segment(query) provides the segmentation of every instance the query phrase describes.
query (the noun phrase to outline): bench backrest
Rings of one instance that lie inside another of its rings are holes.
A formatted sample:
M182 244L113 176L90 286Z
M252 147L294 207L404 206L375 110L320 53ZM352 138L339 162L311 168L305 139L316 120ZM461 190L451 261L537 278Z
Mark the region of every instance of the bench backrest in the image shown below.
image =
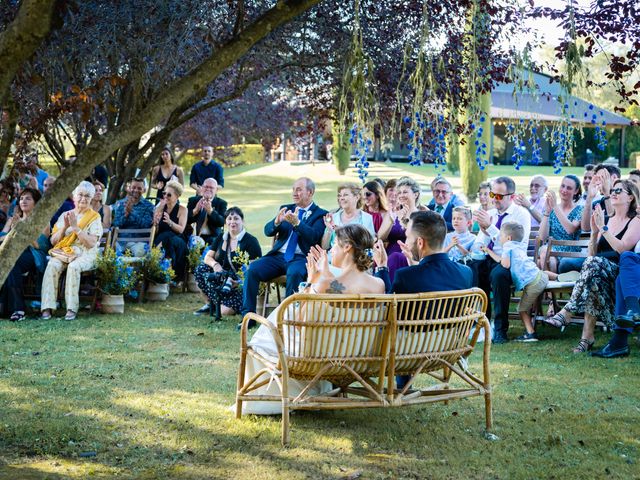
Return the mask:
M284 300L278 311L277 328L284 341L285 358L290 377L311 379L318 375L339 385L352 383L354 371L363 378L377 379L382 385L384 377L395 374L410 374L428 368L442 368L440 359L453 363L473 348L469 343L469 334L474 322L484 317L487 296L479 288L462 291L396 295L323 295L297 294Z

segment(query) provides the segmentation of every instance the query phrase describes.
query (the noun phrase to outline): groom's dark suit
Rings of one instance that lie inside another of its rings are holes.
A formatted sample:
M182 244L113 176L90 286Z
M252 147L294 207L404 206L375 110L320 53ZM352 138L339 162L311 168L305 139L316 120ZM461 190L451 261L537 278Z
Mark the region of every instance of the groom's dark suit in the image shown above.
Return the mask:
M424 257L418 265L401 268L395 272L393 286L390 282L388 271L382 271L377 274L385 283L386 291L390 293L418 293L425 292L459 290L471 288L473 281L472 270L467 266L451 261L445 253L438 253Z
M452 261L445 253L438 253L424 257L418 265L401 268L395 272L393 285L391 285L387 269L375 274L385 282L386 293L419 293L426 292L460 290L472 288L473 280L472 270L468 267ZM397 376L397 388L402 389L411 378L407 376ZM431 317L431 312L416 312L417 316Z
M298 226L294 228L291 223L284 221L275 226L275 218L266 224L264 230L265 236L276 238L272 249L263 257L251 263L245 275L243 286L243 314L256 311L256 300L260 281L267 281L282 275L287 275L286 290L287 296L295 293L300 283L306 279L306 256L312 246L320 244L325 229L324 218L327 211L312 203L302 217ZM283 250L295 229L297 244L298 250L290 261L286 261ZM296 204L289 204L279 207L295 212Z

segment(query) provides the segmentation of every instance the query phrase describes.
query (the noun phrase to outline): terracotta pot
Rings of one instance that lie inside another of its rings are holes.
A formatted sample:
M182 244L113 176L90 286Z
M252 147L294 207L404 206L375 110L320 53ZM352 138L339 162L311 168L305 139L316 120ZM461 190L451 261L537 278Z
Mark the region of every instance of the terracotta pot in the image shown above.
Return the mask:
M120 314L124 313L125 306L124 299L124 294L117 295L103 294L101 300L101 309L103 313L116 313Z
M187 286L189 292L194 293L200 293L201 291L197 285L194 273L189 273L188 277Z
M145 293L147 300L152 301L164 301L168 298L169 294L169 284L165 283L161 284L152 283L150 282Z

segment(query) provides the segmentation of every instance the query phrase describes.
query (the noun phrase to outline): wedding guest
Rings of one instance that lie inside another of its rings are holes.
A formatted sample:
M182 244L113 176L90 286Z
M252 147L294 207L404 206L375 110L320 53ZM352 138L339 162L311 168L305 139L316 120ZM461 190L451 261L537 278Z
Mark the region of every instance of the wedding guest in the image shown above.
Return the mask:
M379 231L384 219L388 214L388 207L386 197L384 192L384 188L378 181L372 181L364 184L362 191L363 195L364 206L363 209L372 216L375 233Z
M583 207L577 204L581 196L580 180L574 174L563 177L559 191L560 202L558 202L555 192L550 189L545 195L545 210L539 230L539 238L544 242L550 237L556 240L578 240L580 235L580 223ZM538 262L540 268L545 268L544 261L546 255L547 245L540 247ZM554 251L579 251L580 247L560 246L554 246ZM548 270L552 272L558 272L558 266L555 262L556 258L552 257ZM563 260L581 260L568 258Z
M208 178L203 183L200 190L201 194L189 198L187 205L188 215L187 226L185 232L185 238L189 238L193 231L192 224L195 224L195 234L201 237L207 244L211 244L213 240L219 236L221 229L225 222L224 215L227 208L227 202L221 198L217 196L217 185L216 180L212 178Z
M146 229L151 227L153 223L154 211L154 207L151 202L143 198L145 187L144 179L140 178L133 178L127 185L127 195L122 199L116 202L112 209L113 213L112 225L121 229ZM126 249L130 250L132 255L136 257L142 257L145 253L145 244L141 242L128 242L126 238L133 238L125 232L120 232L118 236L118 242Z
M524 233L522 243L524 248L527 248L530 231L531 216L527 210L515 204L513 200L515 193L515 182L509 177L504 176L496 178L492 183L490 195L496 208L488 211L480 210L475 211L474 215L480 226L480 231L477 236L476 241L472 249L476 250L483 245L501 257L503 248L500 242L500 228L503 222L508 221L519 223L524 227ZM493 304L489 302L488 317L491 318L491 307L493 306L495 328L493 342L499 344L508 342L508 337L509 319L508 319L512 280L510 271L488 256L482 260L474 260L468 264L474 272L474 283L484 290L488 298L493 298Z
M589 256L583 265L569 301L560 312L544 321L554 326L560 328L569 324L574 314L581 312L585 313L581 340L573 350L574 353L582 353L591 350L595 341L594 332L596 320L599 319L609 326L614 324L613 314L615 303L614 293L615 283L619 270L618 266L620 255L624 252L633 250L640 239L640 222L636 210L640 193L635 184L628 180L617 180L610 191L612 214L606 220L602 207L597 205L591 217L591 233L589 249Z
M51 258L48 263L44 275L42 287L42 300L41 305L42 319L50 319L56 306L59 276L66 270L65 300L67 311L64 320L72 320L76 318L79 307L79 298L80 278L82 272L94 268L98 249L99 240L103 233L102 223L99 214L90 208L91 200L95 194L95 187L90 183L83 180L73 192L74 209L63 213L54 226L50 240L53 247L50 251Z
M160 245L165 250L165 257L171 260L172 267L175 273L176 282L180 283L184 277L186 266L186 259L188 251L183 234L186 226L188 213L186 207L180 204L179 199L183 192L183 186L175 180L171 180L165 185L164 198L157 204L154 214L153 223L157 228L157 232L153 242L154 246Z
M243 265L236 264L239 252L245 252L250 261L262 256L261 248L257 239L246 231L244 225L244 213L237 207L231 207L224 213L225 223L225 232L219 234L214 240L202 263L196 268L194 273L198 287L208 298L209 302L216 302L219 298L221 305L221 315L233 315L242 311L242 286L238 284L238 271L242 269ZM209 312L210 307L208 303L194 313L200 314ZM230 282L228 290L223 288L226 282ZM215 272L219 275L210 275Z
M44 272L47 260L47 252L50 247L47 228L46 232L24 250L9 273L4 285L0 291L0 314L10 313L10 321L19 321L24 318L26 309L23 289L24 275L28 273L34 274ZM13 215L3 229L3 233L7 234L18 224L30 216L41 197L39 190L27 187L20 193L18 207ZM4 237L0 237L1 242Z
M310 178L302 177L294 182L292 190L292 198L294 203L281 206L275 218L266 224L264 230L265 235L269 237L275 237L275 242L271 250L265 255L251 264L245 274L245 279L243 285L243 304L242 313L255 312L259 283L270 280L282 275L286 275L286 296L291 295L296 291L299 285L306 277L306 257L311 247L319 244L322 238L324 230L324 217L327 212L314 203L315 184Z
M397 208L397 193L396 189L397 185L397 179L391 179L386 182L384 189L384 193L387 200L388 208L388 212L395 211Z
M103 198L104 186L98 181L94 181L93 183L95 190L95 194L91 202L91 207L94 211L98 212L102 220L103 229L109 230L111 226L111 206L103 204Z
M202 149L202 160L193 165L190 174L190 186L195 190L197 195L201 194L200 189L204 181L208 178L214 178L220 188L224 187L223 167L220 164L213 160L213 148L210 146L204 146Z
M548 181L543 175L536 175L531 178L530 185L530 196L528 199L524 194L519 194L514 197L514 203L527 209L531 216L531 227L539 227L545 207L545 200L544 195L548 189Z
M339 186L337 196L339 208L336 212L325 215L325 231L323 235L321 244L323 249L328 250L332 247L335 240L335 228L350 224L358 224L364 226L371 234L375 236L374 222L372 216L368 213L362 210L362 198L361 189L356 183L346 183Z
M165 148L161 151L159 163L153 168L151 176L151 187L157 189L156 204L161 201L164 196L164 189L167 183L172 180L177 180L180 184L184 186L184 173L182 168L176 165L175 159L172 152L169 148Z
M480 205L479 209L485 211L489 211L493 206L492 202L489 195L491 188L491 182L481 182L478 187L478 191L477 195ZM473 225L471 229L472 233L478 233L480 230L479 224L474 219Z

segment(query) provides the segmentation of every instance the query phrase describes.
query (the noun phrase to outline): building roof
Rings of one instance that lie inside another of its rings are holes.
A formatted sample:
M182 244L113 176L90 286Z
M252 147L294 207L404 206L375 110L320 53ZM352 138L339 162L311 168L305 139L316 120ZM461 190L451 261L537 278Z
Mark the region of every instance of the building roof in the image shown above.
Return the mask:
M564 105L567 105L572 122L590 125L601 125L604 120L608 126L627 126L631 124L630 120L622 116L592 104L580 98L572 96L562 102L557 101L561 92L558 83L551 83L551 77L542 74L532 73L537 86L537 92L520 92L513 96L513 84L500 83L493 90L491 96L492 103L491 112L491 118L495 120L537 120L543 122L558 122L562 120L561 112Z

